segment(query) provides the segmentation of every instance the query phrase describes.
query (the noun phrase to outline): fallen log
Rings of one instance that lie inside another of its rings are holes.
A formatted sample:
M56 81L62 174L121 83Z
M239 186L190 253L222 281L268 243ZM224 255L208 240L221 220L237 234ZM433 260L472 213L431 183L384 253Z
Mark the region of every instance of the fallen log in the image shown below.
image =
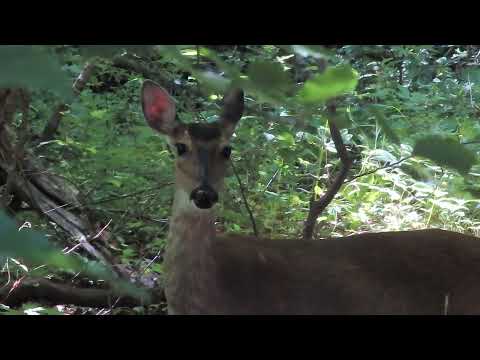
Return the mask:
M109 289L87 288L81 288L54 282L50 280L42 278L34 278L21 280L12 290L12 286L6 286L0 289L0 303L12 307L16 307L26 302L33 301L50 305L72 305L97 308L104 307L131 307L148 305L140 300L130 296L121 296ZM165 297L162 289L157 289L151 291L151 303L156 304L161 303L165 301Z

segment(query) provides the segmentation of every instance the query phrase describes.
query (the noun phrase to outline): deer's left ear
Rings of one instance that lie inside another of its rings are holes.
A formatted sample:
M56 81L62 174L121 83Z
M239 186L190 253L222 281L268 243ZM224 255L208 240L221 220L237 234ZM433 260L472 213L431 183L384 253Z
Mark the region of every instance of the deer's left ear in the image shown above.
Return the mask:
M242 116L244 109L244 95L243 90L238 88L234 88L229 91L224 97L224 103L222 112L220 118L220 122L228 137L232 135L235 129L236 125Z
M176 112L175 103L166 90L151 80L145 80L142 87L141 96L142 106L143 112L148 124L157 131L169 135L173 134L174 129L180 124L175 118Z

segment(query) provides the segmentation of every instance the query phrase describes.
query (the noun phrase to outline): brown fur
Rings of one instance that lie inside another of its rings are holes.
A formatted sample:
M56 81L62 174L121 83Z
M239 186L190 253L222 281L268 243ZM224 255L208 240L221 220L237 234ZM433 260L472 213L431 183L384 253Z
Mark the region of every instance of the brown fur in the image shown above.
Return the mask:
M188 126L175 121L173 103L156 84L149 82L143 87L142 94L147 120L152 127L169 136L171 143L181 142L187 146L188 152L176 159L176 191L165 263L167 278L165 290L170 314L480 314L480 239L458 233L436 230L372 233L317 241L257 239L243 236L216 237L213 209L197 209L188 196L201 183L198 149L208 153L204 160L208 167L208 184L220 192L227 165L221 153L243 111L243 92L236 90L226 97L224 109L219 123Z
M204 217L202 221L185 216L171 230L184 229L179 233L172 233L173 238L180 234L178 241L183 243L180 257L178 248L172 247L169 251L177 254L175 263L170 269L179 275L169 286L181 289L197 289L188 291L167 292L171 313L180 314L441 314L480 314L480 241L476 238L456 233L439 230L428 230L363 234L342 238L335 238L315 241L258 239L238 236L226 237L215 237L213 222Z

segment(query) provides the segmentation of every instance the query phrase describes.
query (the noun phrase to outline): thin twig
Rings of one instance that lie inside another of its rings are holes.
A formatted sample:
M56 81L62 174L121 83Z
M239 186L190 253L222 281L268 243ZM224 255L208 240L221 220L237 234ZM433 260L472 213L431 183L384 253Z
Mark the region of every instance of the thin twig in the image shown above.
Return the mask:
M255 220L249 206L245 195L245 191L242 184L241 180L235 168L232 160L230 160L231 165L235 176L238 182L242 198L244 202L245 206L246 209L249 215L252 225L255 236L256 237L258 238L258 233Z
M60 208L66 207L66 210L77 209L75 208L94 205L126 198L148 192L153 190L157 190L161 188L166 186L173 185L173 181L168 183L157 185L157 186L131 193L102 199L95 201L79 205L69 206L73 203L67 203L57 207L48 210L43 212L45 215L49 212L54 211Z
M410 155L406 157L401 159L396 162L387 164L387 165L368 171L352 177L352 178L344 182L346 183L351 182L357 178L372 174L380 170L393 167L413 157L413 155ZM476 141L472 141L460 143L461 145L465 145L476 144L480 143L480 140Z
M276 178L280 171L280 170L278 167L274 174L265 187L266 188L262 191L265 192L266 192L270 186Z
M370 171L365 172L355 176L344 182L346 183L351 182L356 179L360 177L372 174L380 170L393 167L398 164L413 157L413 155L411 155L404 158L403 158L396 162L387 164L387 165L374 169Z
M142 274L146 274L145 273L150 266L155 262L157 258L159 258L163 250L164 249L160 249L155 256L145 267L142 272Z
M110 219L106 225L90 240L93 240L99 237L105 230L110 224L111 223L113 219Z
M88 204L86 204L86 206L99 204L112 201L126 198L134 196L154 190L156 190L167 186L175 184L172 182L168 182L170 183L165 183L154 187L131 193L114 197L107 198L92 202Z

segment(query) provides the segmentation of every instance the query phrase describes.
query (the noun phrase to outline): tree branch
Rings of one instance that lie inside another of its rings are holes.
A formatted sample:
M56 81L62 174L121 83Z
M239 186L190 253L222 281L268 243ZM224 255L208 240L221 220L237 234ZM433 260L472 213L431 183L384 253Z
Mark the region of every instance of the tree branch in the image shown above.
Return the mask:
M14 307L28 301L35 301L53 304L69 304L86 307L107 307L120 306L131 307L145 305L141 300L129 296L119 295L112 290L108 289L80 288L61 284L42 278L35 279L27 279L20 281L13 289L11 286L0 289L0 302L8 306ZM162 289L155 289L152 293L152 303L160 303L165 301L165 297Z
M57 105L55 110L50 119L46 125L40 137L40 141L48 141L52 139L57 131L64 114L68 109L68 105L64 103ZM93 74L95 69L95 64L89 61L76 79L73 84L73 90L76 95L80 94Z
M342 139L340 132L335 124L331 119L335 117L336 113L336 106L334 102L330 102L327 106L327 110L330 115L328 121L331 135L335 145L335 147L343 165L342 168L332 183L322 197L318 200L314 200L315 194L312 195L309 212L306 220L304 224L303 235L304 240L312 240L314 230L318 216L319 216L332 200L343 184L352 165L352 162L348 155L348 153Z

